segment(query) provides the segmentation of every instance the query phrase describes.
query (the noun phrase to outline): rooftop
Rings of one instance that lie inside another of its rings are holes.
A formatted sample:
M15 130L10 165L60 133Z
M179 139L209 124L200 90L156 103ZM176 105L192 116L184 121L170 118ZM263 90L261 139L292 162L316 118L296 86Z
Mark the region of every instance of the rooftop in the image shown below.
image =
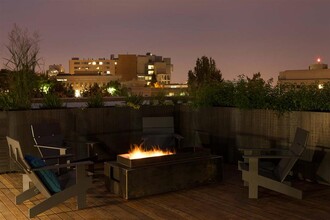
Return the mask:
M330 188L327 186L305 182L294 182L295 186L304 190L304 196L303 200L294 199L290 197L265 189L259 189L259 199L248 199L248 192L247 188L243 186L240 173L235 165L226 165L224 172L224 181L211 184L200 187L147 197L128 201L108 192L104 184L103 175L99 173L94 179L93 184L94 188L90 189L88 193L87 202L88 208L80 210L76 210L76 201L72 198L61 204L39 215L34 219L218 219L222 217L225 219L278 219L282 218L289 219L325 219L329 217L330 209ZM15 205L14 200L16 195L22 191L22 179L20 173L7 173L5 174L0 174L0 219L23 219L27 218L28 208L34 203L38 203L42 196L40 195L33 199L28 201L21 205Z

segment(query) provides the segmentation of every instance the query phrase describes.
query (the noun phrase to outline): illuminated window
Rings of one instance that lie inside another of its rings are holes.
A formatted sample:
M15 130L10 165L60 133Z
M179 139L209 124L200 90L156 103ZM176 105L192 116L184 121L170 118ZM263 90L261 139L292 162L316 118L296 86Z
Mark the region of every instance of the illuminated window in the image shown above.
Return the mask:
M149 70L154 69L154 65L148 65L148 68Z
M97 70L101 69L99 68L101 67L96 67Z
M103 65L103 62L99 62L99 65Z
M88 65L91 65L91 62L88 62Z
M107 74L110 74L110 71L106 71Z
M94 61L93 60L92 65L96 65L96 62Z
M116 62L113 64L117 65L117 62Z
M155 72L152 70L148 70L148 74L151 75Z

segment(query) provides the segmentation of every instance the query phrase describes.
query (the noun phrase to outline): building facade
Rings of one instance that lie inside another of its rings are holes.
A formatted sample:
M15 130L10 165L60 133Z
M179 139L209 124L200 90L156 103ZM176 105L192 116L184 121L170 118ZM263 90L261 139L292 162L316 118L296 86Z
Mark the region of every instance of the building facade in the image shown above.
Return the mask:
M319 88L322 88L324 83L329 82L330 82L330 69L328 69L328 65L323 63L322 64L320 58L319 60L318 58L317 63L313 64L310 65L308 69L304 70L288 70L280 72L278 78L278 83L281 84L304 84L308 85L309 84L313 84L317 83L319 86Z
M165 85L170 84L172 71L173 71L173 66L170 58L164 58L161 56L157 56L150 53L145 54L147 55L123 54L119 54L116 59L112 54L109 59L104 58L92 59L91 58L85 59L81 59L77 57L73 57L69 62L69 74L90 74L109 75L118 76L120 79L120 81L134 81L136 80L142 82L146 85L150 84L154 75L158 83Z

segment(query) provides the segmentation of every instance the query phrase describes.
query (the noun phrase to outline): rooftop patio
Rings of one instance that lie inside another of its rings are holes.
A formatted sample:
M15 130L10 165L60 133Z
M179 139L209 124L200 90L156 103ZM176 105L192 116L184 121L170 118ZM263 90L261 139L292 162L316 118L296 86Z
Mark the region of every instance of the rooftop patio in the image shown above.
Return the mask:
M73 198L60 205L53 208L37 216L35 219L217 219L221 218L226 219L277 219L281 218L290 219L328 219L330 211L330 187L319 184L309 183L305 181L293 182L297 188L303 189L304 195L303 200L294 199L284 195L265 189L259 189L259 199L248 199L248 189L244 187L241 178L241 174L234 165L226 165L224 169L224 180L219 182L195 188L183 190L131 200L125 200L120 197L108 192L105 186L102 171L102 164L98 164L98 173L94 179L93 188L89 190L87 200L88 208L80 210L75 210L76 202ZM0 174L0 219L23 219L27 218L27 209L35 203L42 199L41 195L20 205L15 205L14 200L16 195L22 191L22 179L19 173Z

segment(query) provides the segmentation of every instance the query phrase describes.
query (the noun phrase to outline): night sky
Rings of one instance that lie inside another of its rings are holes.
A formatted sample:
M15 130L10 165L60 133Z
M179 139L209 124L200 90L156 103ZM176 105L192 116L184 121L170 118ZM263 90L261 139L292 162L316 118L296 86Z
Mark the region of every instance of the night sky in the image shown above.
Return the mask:
M8 41L8 33L12 28L14 23L23 28L27 28L30 32L37 31L41 37L40 49L44 64L41 69L47 70L49 64L63 64L68 73L68 60L73 57L88 58L109 58L111 54L144 54L148 52L165 57L171 57L174 68L171 82L185 82L187 78L187 72L194 68L196 59L204 55L211 57L215 60L225 79L231 80L242 74L250 76L259 71L264 79L274 78L275 82L280 71L291 69L307 69L309 64L314 63L317 57L321 57L323 62L330 64L330 0L324 0L0 0L0 48L1 66L3 69L4 57L8 57L5 45Z

